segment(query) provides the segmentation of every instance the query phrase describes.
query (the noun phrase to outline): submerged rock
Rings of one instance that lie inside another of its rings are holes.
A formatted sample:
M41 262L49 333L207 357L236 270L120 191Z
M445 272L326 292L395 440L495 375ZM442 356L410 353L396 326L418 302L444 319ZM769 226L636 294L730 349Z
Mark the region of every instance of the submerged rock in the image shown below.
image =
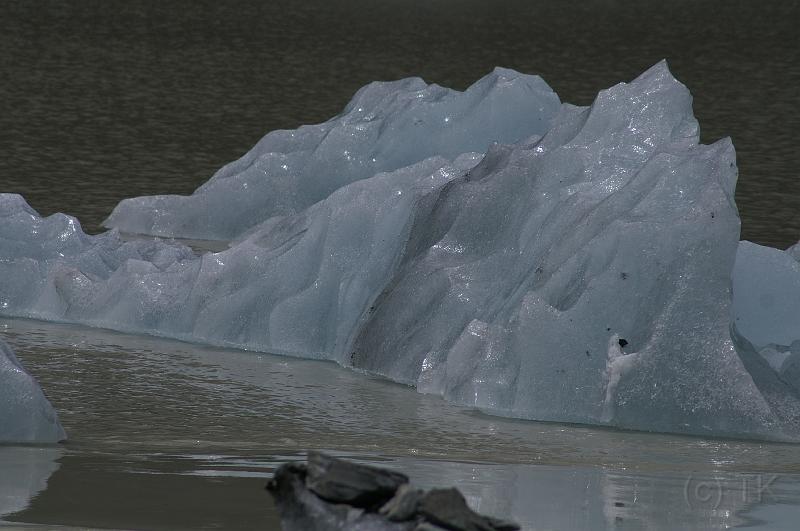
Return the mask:
M44 395L35 379L27 372L6 343L0 338L0 443L55 443L66 439L66 435L51 404Z
M357 464L316 452L309 452L307 465L291 463L280 466L267 486L277 505L284 531L321 531L325 530L358 531L418 531L442 529L456 531L514 531L520 528L515 524L477 514L468 507L464 498L457 489L434 489L427 492L410 488L407 476L376 467Z

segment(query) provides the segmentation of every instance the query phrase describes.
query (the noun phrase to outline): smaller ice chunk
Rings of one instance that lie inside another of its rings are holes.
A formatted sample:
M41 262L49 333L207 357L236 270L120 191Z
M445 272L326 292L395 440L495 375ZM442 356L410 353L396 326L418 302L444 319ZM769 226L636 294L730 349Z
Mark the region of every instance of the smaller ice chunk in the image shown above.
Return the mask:
M797 245L787 251L759 245L743 240L738 248L733 274L733 318L735 329L759 350L769 345L789 346L795 341L800 339L800 263L792 253L800 249Z
M25 370L9 346L0 339L0 443L54 443L66 439L66 435L53 408L43 393L35 379Z

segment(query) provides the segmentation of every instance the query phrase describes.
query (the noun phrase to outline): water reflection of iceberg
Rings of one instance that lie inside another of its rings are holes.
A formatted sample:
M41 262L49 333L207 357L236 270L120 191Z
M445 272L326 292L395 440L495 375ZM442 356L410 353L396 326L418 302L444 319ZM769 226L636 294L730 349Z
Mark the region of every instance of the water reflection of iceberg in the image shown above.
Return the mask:
M25 509L35 497L45 489L49 478L59 467L57 460L61 457L63 449L55 447L34 447L0 446L0 523L9 515Z
M479 512L513 519L529 530L569 529L579 531L630 529L664 530L719 530L759 523L778 527L788 521L781 514L782 508L796 506L800 497L800 479L792 475L760 474L704 471L700 473L642 473L596 467L573 467L530 465L447 463L432 461L400 460L393 465L409 474L415 482L425 486L456 486L462 491L472 507Z

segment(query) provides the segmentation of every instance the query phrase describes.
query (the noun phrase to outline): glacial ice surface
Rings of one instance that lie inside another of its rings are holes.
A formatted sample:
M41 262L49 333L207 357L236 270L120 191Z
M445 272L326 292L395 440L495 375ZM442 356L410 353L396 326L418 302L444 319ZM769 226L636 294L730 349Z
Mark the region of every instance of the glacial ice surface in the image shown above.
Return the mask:
M0 338L0 443L54 443L66 439L66 435L58 420L57 415L36 381L24 368L6 343Z
M468 152L484 152L492 142L511 143L547 130L560 105L558 97L540 77L498 68L462 93L414 78L390 82L374 82L360 89L340 115L320 125L306 125L294 130L280 130L269 133L240 159L227 165L189 196L172 195L143 197L123 200L104 223L124 232L196 239L231 240L255 225L272 217L294 214L323 199L345 184L404 167L433 156L451 159Z
M338 150L326 151L326 140L313 140L313 157L301 150L308 172L250 193L256 201L289 201L254 214L238 195L256 176L260 154L295 153L290 132L271 133L248 155L224 169L188 199L139 199L119 205L116 220L146 220L137 226L112 223L127 231L235 239L227 251L199 255L175 242L143 239L124 241L115 230L96 236L85 236L75 218L57 214L43 219L17 195L0 195L0 313L84 324L330 360L412 385L455 402L520 418L587 423L646 430L800 441L800 364L776 364L762 346L758 320L751 331L730 316L743 314L731 300L731 274L747 246L739 243L739 219L733 198L737 172L731 140L700 145L689 92L661 62L632 81L601 91L590 108L560 104L540 80L512 97L520 112L509 114L505 106L483 108L487 98L466 96L485 80L461 95L409 81L363 88L342 116L318 127L370 161L378 145L385 155L394 147L403 153L379 158L379 166L361 165L346 178L317 187L314 180L344 167ZM439 127L415 126L413 115L427 121L450 116L451 99L465 98L463 118L457 142ZM366 140L345 119L368 102L384 124ZM419 109L407 101L407 83L442 95ZM486 145L503 135L482 131L486 119L490 129L507 124L506 145ZM220 233L188 233L175 227L216 227ZM502 69L491 75L516 80L533 80ZM154 231L152 220L168 220ZM779 331L766 332L772 345ZM184 215L206 217L185 223ZM487 117L515 117L493 123ZM734 294L743 293L734 277Z

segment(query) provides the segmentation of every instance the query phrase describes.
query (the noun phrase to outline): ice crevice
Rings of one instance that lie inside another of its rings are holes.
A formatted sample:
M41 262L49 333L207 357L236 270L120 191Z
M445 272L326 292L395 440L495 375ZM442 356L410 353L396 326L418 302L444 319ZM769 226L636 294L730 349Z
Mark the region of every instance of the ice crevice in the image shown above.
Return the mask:
M702 145L689 91L660 62L632 81L603 90L589 108L563 104L542 79L499 68L462 93L413 79L366 85L338 116L322 124L269 133L239 160L227 165L190 196L154 196L123 200L106 222L115 229L93 237L83 233L77 220L61 214L42 218L17 195L0 194L0 314L69 322L289 355L327 359L500 415L656 431L800 441L800 253L797 246L785 252L739 241L739 218L733 197L737 176L735 151L729 138ZM228 249L200 254L177 241L151 237L228 240ZM119 231L146 235L121 238Z

